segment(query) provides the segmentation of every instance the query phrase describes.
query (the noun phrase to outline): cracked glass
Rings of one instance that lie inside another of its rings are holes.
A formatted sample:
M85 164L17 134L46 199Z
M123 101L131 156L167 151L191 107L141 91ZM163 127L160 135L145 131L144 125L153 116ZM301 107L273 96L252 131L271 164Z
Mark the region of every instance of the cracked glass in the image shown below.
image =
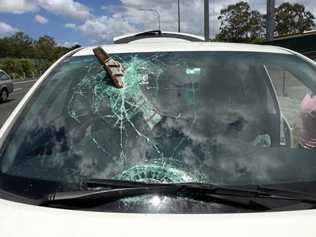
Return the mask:
M197 182L221 184L256 184L282 182L293 180L314 180L314 174L293 172L296 163L292 161L287 163L277 155L283 148L299 149L299 144L293 145L284 117L280 109L274 88L269 71L270 65L284 67L310 88L313 88L315 69L296 56L272 54L231 52L154 52L146 53L113 54L113 58L124 66L123 89L114 87L106 72L93 55L71 57L55 68L31 99L9 137L9 142L2 148L1 173L15 176L63 182L76 182L88 178L115 179L162 183L189 182Z

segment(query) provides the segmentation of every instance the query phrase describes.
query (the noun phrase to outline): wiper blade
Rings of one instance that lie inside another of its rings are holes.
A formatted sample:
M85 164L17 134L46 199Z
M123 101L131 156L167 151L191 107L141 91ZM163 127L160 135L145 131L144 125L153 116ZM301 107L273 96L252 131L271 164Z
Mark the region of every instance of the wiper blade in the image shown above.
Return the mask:
M166 195L176 195L180 194L187 196L193 196L194 199L207 201L207 198L197 197L196 193L205 194L205 188L210 193L214 190L212 185L197 184L191 183L174 183L170 184L166 183L150 183L130 181L107 179L91 179L82 182L81 185L84 190L69 192L58 192L50 194L46 197L38 202L38 205L45 206L55 205L84 206L94 206L99 204L130 197L153 194ZM243 204L238 202L234 204L236 205ZM202 186L204 190L201 190ZM224 202L227 201L223 199Z
M285 189L266 187L267 186L262 186L258 185L256 189L257 190L260 192L265 193L270 195L270 198L285 200L302 202L311 204L316 205L316 197L310 195L309 193L301 192L294 190Z
M177 192L177 186L170 186L162 185L164 186L146 187L140 187L118 188L111 189L93 190L85 190L69 192L58 192L50 194L45 198L39 201L38 205L43 206L58 204L64 204L72 206L82 206L80 205L89 206L94 206L100 203L104 203L124 198L152 194L161 194L165 195Z
M106 187L118 188L122 187L126 188L131 187L140 187L151 186L149 187L158 186L167 186L170 184L164 183L150 183L134 181L123 180L109 179L89 179L81 182L81 186L84 188Z
M126 188L131 187L146 187L165 186L169 186L171 185L194 192L205 192L209 194L215 194L231 196L249 197L266 198L286 200L286 199L296 201L308 202L316 205L316 198L312 197L307 193L290 190L275 188L264 186L257 185L253 188L240 188L203 183L188 182L186 183L148 183L135 181L131 181L108 179L90 179L83 182L82 181L82 185L89 188L98 187Z
M58 192L49 195L38 203L38 205L46 206L47 205L55 205L57 204L75 206L93 206L125 198L144 195L157 194L161 195L186 197L205 202L214 202L221 203L233 206L265 211L271 208L258 202L258 199L271 199L283 201L291 201L307 203L316 205L316 199L311 197L304 196L300 193L289 191L275 189L271 189L259 186L255 189L245 189L199 183L150 183L115 180L102 180L94 179L83 182L83 185L87 188L103 188L101 189L83 190L71 192Z

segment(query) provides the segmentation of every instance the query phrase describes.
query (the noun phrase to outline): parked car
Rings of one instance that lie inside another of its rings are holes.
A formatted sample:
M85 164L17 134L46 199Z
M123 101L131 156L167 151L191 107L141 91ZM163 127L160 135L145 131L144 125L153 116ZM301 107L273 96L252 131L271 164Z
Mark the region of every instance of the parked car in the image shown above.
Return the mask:
M94 47L77 49L65 55L49 68L30 90L11 115L0 130L0 236L7 236L100 236L105 234L112 236L196 236L200 235L231 236L315 236L316 209L316 152L296 146L295 122L299 117L300 103L294 108L295 103L286 96L280 97L276 86L279 81L277 69L289 72L311 91L316 91L316 64L305 57L292 51L272 46L201 42L150 43L148 39L142 44L103 45L102 49L114 60L111 67L118 68L123 67L122 88L118 88L109 75L109 69L96 58ZM296 94L299 87L292 83L287 93Z
M2 70L0 70L0 102L5 102L8 98L11 92L12 93L13 91L13 87L14 89L13 83L8 74L6 73Z

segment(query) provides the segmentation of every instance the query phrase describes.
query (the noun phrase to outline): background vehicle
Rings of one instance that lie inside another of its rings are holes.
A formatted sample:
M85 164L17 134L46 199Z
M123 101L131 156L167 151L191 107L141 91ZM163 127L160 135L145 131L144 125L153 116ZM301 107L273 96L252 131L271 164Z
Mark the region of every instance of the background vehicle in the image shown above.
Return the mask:
M298 148L298 138L301 119L299 114L300 102L305 96L306 90L315 91L316 68L313 62L294 52L276 47L218 43L165 43L105 45L101 47L125 68L123 89L116 88L93 53L94 47L78 49L66 55L54 64L36 83L0 130L0 218L6 219L6 224L0 224L0 235L21 235L21 229L11 227L23 223L25 236L38 235L49 228L52 222L61 224L62 228L49 231L48 235L74 233L80 236L103 233L105 224L109 234L119 236L124 234L146 236L152 228L156 229L152 236L176 234L190 237L193 233L206 234L212 229L213 234L228 236L251 236L284 235L288 236L315 235L314 225L316 218L315 205L316 162L314 151ZM284 89L282 83L284 73L288 73L288 87Z
M0 102L4 102L8 99L9 95L9 94L13 92L13 88L14 88L12 80L10 78L4 71L0 70Z

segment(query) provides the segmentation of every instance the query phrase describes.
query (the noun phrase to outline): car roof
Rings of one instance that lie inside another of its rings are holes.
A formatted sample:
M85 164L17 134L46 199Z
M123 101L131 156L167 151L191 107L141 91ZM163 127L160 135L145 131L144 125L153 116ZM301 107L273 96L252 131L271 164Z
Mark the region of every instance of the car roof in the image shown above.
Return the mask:
M255 52L266 53L289 54L294 54L289 50L275 46L250 44L230 43L204 42L159 42L161 43L127 44L118 44L102 45L102 47L106 52L111 54L122 53L131 53L154 52L181 52L204 51L214 51L237 52ZM80 56L93 55L93 48L98 46L84 47L72 56Z

